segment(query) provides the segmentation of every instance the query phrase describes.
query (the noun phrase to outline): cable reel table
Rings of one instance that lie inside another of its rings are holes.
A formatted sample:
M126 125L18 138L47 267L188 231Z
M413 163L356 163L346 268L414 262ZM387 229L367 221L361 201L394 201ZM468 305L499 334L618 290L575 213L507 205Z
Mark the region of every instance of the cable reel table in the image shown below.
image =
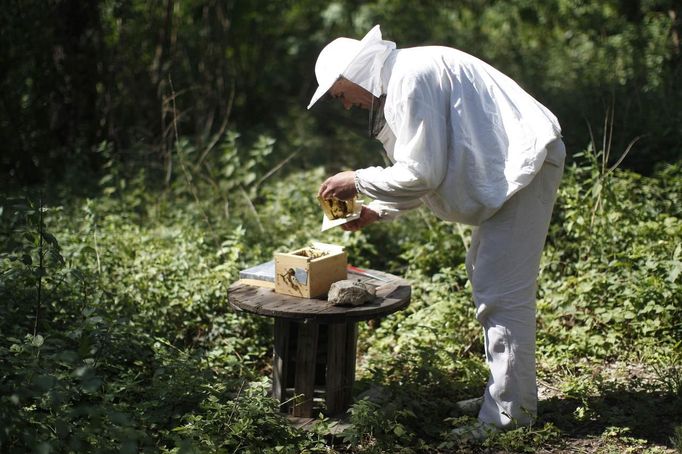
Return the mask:
M348 279L358 278L363 282L377 287L375 301L354 307L333 306L324 299L302 298L275 293L273 289L252 286L238 281L228 289L228 303L237 310L274 318L273 381L272 397L279 401L281 410L295 417L311 418L321 410L330 416L344 413L352 402L352 389L355 378L357 335L357 322L365 320L376 319L405 308L410 302L411 288L407 281L395 275L373 270L366 270L373 278L348 271Z

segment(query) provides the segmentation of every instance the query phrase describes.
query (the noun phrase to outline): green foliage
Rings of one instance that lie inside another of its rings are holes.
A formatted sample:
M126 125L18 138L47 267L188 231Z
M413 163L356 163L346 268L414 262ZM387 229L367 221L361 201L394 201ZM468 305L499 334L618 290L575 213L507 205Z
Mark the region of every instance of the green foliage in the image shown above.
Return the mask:
M459 418L454 401L481 394L487 373L463 263L470 231L438 220L424 209L351 235L338 229L319 233L321 215L313 194L332 170L382 163L376 145L366 141L364 115L351 120L332 105L319 105L314 116L303 110L314 88L313 61L324 44L337 35L359 37L377 22L399 47L443 43L472 53L502 69L558 114L570 149L583 149L588 130L605 138L570 157L543 259L538 302L539 376L559 397L545 401L545 413L534 427L522 427L465 450L518 452L563 449L560 442L587 434L608 452L659 452L666 443L680 450L682 223L682 168L680 164L680 7L673 1L583 2L573 0L484 2L331 1L249 2L114 0L88 2L8 2L0 11L2 78L0 183L0 384L0 452L18 452L434 452L463 449L448 433ZM267 393L272 330L270 321L229 311L225 294L241 268L268 260L274 251L299 247L314 239L346 245L351 263L402 274L414 284L409 308L360 329L356 401L348 415L353 425L336 438L328 436L329 420L321 419L315 432L303 432L288 425ZM607 371L625 361L632 369L614 378ZM620 154L630 150L625 164L647 175L618 169ZM30 184L31 191L18 193L17 182Z
M675 449L676 449L678 453L682 452L682 425L678 426L676 426L675 429L673 437L671 440Z
M62 207L50 206L33 197L3 197L1 205L0 271L0 447L3 451L322 452L338 449L348 452L439 452L460 446L449 434L453 423L459 421L455 401L481 394L487 373L463 261L470 233L421 211L351 234L338 229L319 233L321 215L313 194L327 173L319 167L281 175L278 163L270 161L278 144L265 135L251 140L228 131L209 151L184 138L173 148L173 169L167 185L111 155L106 144L100 148L107 169L93 197L64 199ZM680 382L680 265L682 176L679 165L663 166L652 178L617 169L610 171L602 153L588 149L566 172L542 264L538 310L538 346L541 379L551 382L564 400L549 406L537 425L520 428L466 449L529 452L560 445L575 427L605 423L594 430L603 444L640 449L668 441L651 436L643 422L633 421L624 409L633 401L648 415L660 413L678 426ZM324 438L329 422L321 418L317 431L303 432L288 425L267 392L272 329L270 320L229 311L225 293L240 269L269 259L273 251L299 247L314 239L346 245L352 263L401 273L414 283L411 306L374 324L360 326L356 401L348 415L352 425L334 439ZM619 382L594 369L596 364L614 360L642 362L649 372L646 378ZM671 426L666 436L677 442Z
M543 297L539 304L544 337L543 349L569 349L575 352L609 358L639 339L648 338L664 340L680 339L682 332L674 320L679 319L682 306L680 299L679 261L682 226L679 215L679 167L671 166L663 170L661 179L650 179L630 172L617 170L608 174L601 173L596 165L581 167L573 165L560 192L560 208L556 213L544 264Z
M347 163L365 158L368 147L348 135L349 120L337 111L321 105L313 118L304 109L316 84L313 71L315 59L322 46L337 36L361 37L373 24L381 23L386 37L402 47L430 44L453 46L483 58L510 75L559 116L570 149L584 148L585 121L597 129L609 104L617 111L615 146L622 149L634 136L643 138L627 165L650 172L657 161L674 161L680 155L680 6L672 0L629 2L616 1L588 2L572 0L483 2L403 1L374 0L360 3L348 0L321 2L301 0L287 2L183 0L101 0L82 5L72 0L9 2L0 12L0 27L3 31L0 58L7 68L0 80L0 89L6 94L0 107L0 139L5 146L0 162L3 182L33 183L78 178L85 184L93 169L100 170L105 163L97 147L105 141L125 160L167 174L174 171L175 135L190 137L200 153L213 148L230 126L254 138L266 131L284 140L278 160L297 152L299 166L339 163L338 155ZM365 129L364 117L354 124L359 135Z
M503 452L524 453L524 452L533 453L537 451L538 447L548 448L560 442L561 432L555 425L550 422L538 427L531 425L527 427L521 427L501 433L491 433L490 437L481 443L477 443L483 447ZM475 449L476 443L459 439L450 432L444 435L444 440L438 447L454 452L470 452ZM475 423L477 419L465 416L464 417L452 418L451 422L454 427L459 427Z
M486 441L483 445L499 449L502 449L507 452L536 452L537 447L543 446L545 447L553 445L560 439L561 431L551 423L547 423L540 427L523 427L499 434Z
M244 384L238 389L237 396L227 402L218 393L209 395L199 406L196 412L185 417L184 424L172 430L183 439L181 451L212 452L221 451L253 453L296 453L305 445L308 452L323 451L324 443L306 434L300 433L287 423L286 419L278 410L279 404L268 396L270 382L262 379L256 382ZM225 385L214 385L224 393Z

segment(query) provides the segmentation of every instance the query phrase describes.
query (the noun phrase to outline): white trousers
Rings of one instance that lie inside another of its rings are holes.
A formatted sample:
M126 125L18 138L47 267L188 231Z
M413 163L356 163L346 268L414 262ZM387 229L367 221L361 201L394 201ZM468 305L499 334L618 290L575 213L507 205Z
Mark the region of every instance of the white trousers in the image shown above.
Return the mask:
M479 418L483 422L506 428L529 424L537 415L537 395L535 354L537 277L542 253L559 184L562 176L565 151L563 142L558 139L548 145L548 155L541 169L528 186L516 193L492 216L473 231L471 246L466 257L467 273L472 286L477 319L483 327L486 359L490 373Z

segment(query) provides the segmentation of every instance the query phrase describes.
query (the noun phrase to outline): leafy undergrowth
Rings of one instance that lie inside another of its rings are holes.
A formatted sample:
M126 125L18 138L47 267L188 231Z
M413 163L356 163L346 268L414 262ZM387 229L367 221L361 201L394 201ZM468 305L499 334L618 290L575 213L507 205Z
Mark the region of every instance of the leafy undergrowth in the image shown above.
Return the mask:
M91 199L68 198L68 188L49 190L43 203L38 195L2 198L0 255L0 452L388 452L672 452L682 446L682 356L681 347L682 167L669 165L650 178L617 170L607 174L588 159L567 169L543 260L538 306L538 362L541 403L538 423L493 437L482 445L466 445L453 438L449 431L467 421L453 406L457 400L481 395L487 375L463 261L470 230L438 221L424 210L352 235L338 230L318 234L320 212L311 195L326 173L320 168L272 178L265 163L273 143L264 138L243 152L235 135L227 138L203 175L181 174L171 185L153 190L150 178L112 164ZM355 401L347 416L352 425L340 434L330 435L330 420L321 418L314 431L302 431L288 424L268 395L272 321L232 312L227 305L227 289L241 268L266 260L274 250L299 247L313 238L346 245L351 262L405 275L414 285L411 306L374 324L361 326ZM192 150L186 142L178 151L180 159Z

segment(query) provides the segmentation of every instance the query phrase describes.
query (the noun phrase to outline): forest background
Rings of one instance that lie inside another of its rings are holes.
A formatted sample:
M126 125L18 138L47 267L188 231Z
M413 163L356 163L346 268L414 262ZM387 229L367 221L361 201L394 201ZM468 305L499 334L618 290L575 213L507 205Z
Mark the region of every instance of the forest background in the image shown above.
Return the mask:
M681 291L682 221L680 216L682 125L681 5L673 0L363 1L71 0L11 0L0 8L0 357L0 452L396 452L501 451L665 452L682 447ZM308 112L305 107L316 86L313 69L319 49L336 36L362 37L375 24L381 24L384 37L403 47L434 44L456 47L484 59L512 77L559 117L570 155L543 261L538 308L538 362L542 399L538 424L497 437L483 446L459 446L448 430L461 422L453 401L481 393L486 376L481 343L462 264L470 233L467 227L442 223L424 210L355 234L318 232L321 213L313 197L320 182L334 171L384 163L379 144L368 139L366 115L323 103ZM305 432L289 427L267 395L272 321L234 314L226 303L227 288L243 267L267 260L273 251L300 247L313 238L345 245L353 263L403 275L415 285L409 309L361 330L356 397L372 389L372 399L357 399L349 415L353 427L334 437L327 435L329 421L322 417L316 431Z

